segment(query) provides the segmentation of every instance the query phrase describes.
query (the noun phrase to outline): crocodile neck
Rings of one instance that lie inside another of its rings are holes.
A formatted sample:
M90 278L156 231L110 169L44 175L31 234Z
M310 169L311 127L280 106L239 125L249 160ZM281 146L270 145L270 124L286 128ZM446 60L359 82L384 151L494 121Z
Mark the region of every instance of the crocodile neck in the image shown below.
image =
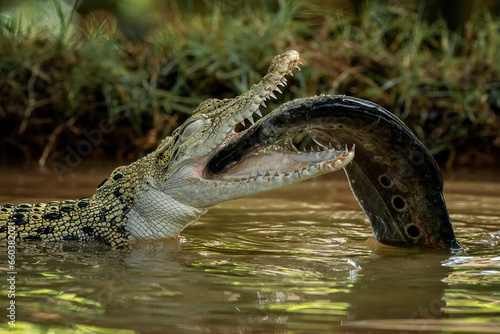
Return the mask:
M133 240L143 238L166 238L176 236L191 222L195 221L210 208L198 208L185 204L181 201L175 199L169 193L162 190L162 183L159 173L153 171L150 175L145 177L139 182L137 182L133 192L133 203L126 217L129 234L129 239ZM140 160L141 163L135 167L144 170L153 166L157 166L154 160L154 155L150 155ZM158 172L158 167L153 169Z

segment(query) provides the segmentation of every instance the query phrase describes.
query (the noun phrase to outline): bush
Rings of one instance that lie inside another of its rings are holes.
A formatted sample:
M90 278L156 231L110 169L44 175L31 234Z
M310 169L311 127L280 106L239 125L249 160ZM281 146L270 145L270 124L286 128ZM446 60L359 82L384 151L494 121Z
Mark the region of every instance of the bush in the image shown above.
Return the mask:
M52 0L43 8L53 8L60 25L53 27L23 28L22 17L4 13L0 30L0 145L2 159L11 161L15 157L38 161L42 165L61 158L84 137L84 130L93 129L103 120L111 120L115 126L92 151L92 156L133 160L144 152L154 149L160 140L178 126L202 100L212 97L223 98L238 95L260 80L274 55L292 48L300 51L305 65L285 93L286 100L322 93L351 95L373 101L394 112L413 130L439 160L448 164L497 163L500 149L499 118L500 66L497 60L500 54L499 19L486 10L476 9L460 33L450 30L443 19L426 21L419 11L411 8L367 2L359 13L347 14L326 6L313 5L300 1L278 1L240 2L240 6L230 6L231 2L224 1L203 5L196 1L168 2L159 15L148 16L148 22L139 22L138 34L125 33L120 26L134 27L122 10L113 15L85 14L78 20L73 8L61 9L57 0Z

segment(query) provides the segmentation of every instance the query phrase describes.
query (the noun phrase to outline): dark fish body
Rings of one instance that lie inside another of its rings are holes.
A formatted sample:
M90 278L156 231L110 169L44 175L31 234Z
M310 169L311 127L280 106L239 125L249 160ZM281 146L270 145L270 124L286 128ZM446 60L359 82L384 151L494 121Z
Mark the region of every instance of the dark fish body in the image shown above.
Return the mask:
M443 196L443 181L441 173L434 159L419 140L396 116L377 105L368 101L344 96L318 96L304 99L297 99L286 103L262 119L236 142L226 148L219 155L225 159L212 159L210 167L215 172L232 162L243 158L248 154L275 141L289 139L299 131L306 129L314 141L323 146L334 145L339 149L355 145L355 158L345 169L352 191L369 220L377 240L387 245L402 246L418 245L439 248L460 248L453 231Z

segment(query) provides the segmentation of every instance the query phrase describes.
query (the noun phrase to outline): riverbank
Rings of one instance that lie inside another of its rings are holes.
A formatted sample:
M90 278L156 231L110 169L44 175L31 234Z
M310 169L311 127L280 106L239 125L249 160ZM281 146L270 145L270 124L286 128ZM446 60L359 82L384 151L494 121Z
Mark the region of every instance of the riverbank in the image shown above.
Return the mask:
M0 34L0 160L5 163L17 159L31 165L52 166L70 156L75 166L87 159L114 159L130 161L154 149L161 139L168 135L206 98L225 98L239 95L261 79L273 56L288 49L298 49L305 64L284 92L284 100L324 93L349 95L370 100L392 111L405 122L430 150L440 164L448 169L461 167L500 167L500 37L500 19L485 8L475 8L459 30L451 29L443 19L425 20L416 7L394 7L371 2L354 14L323 5L295 2L262 2L258 5L216 6L210 8L184 7L174 2L151 17L151 24L142 35L132 37L120 28L120 16L112 13L72 13L70 18L61 11L55 33L49 30L23 29L21 20L5 16ZM269 104L269 111L278 104Z

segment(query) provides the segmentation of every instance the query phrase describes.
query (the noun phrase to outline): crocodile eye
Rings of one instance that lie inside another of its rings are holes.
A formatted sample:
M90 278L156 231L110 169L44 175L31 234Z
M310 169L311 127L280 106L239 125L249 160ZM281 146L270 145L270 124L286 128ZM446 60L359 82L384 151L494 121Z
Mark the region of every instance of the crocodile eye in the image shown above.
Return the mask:
M201 119L192 122L185 127L180 136L181 141L184 141L194 134L205 122L207 120Z

